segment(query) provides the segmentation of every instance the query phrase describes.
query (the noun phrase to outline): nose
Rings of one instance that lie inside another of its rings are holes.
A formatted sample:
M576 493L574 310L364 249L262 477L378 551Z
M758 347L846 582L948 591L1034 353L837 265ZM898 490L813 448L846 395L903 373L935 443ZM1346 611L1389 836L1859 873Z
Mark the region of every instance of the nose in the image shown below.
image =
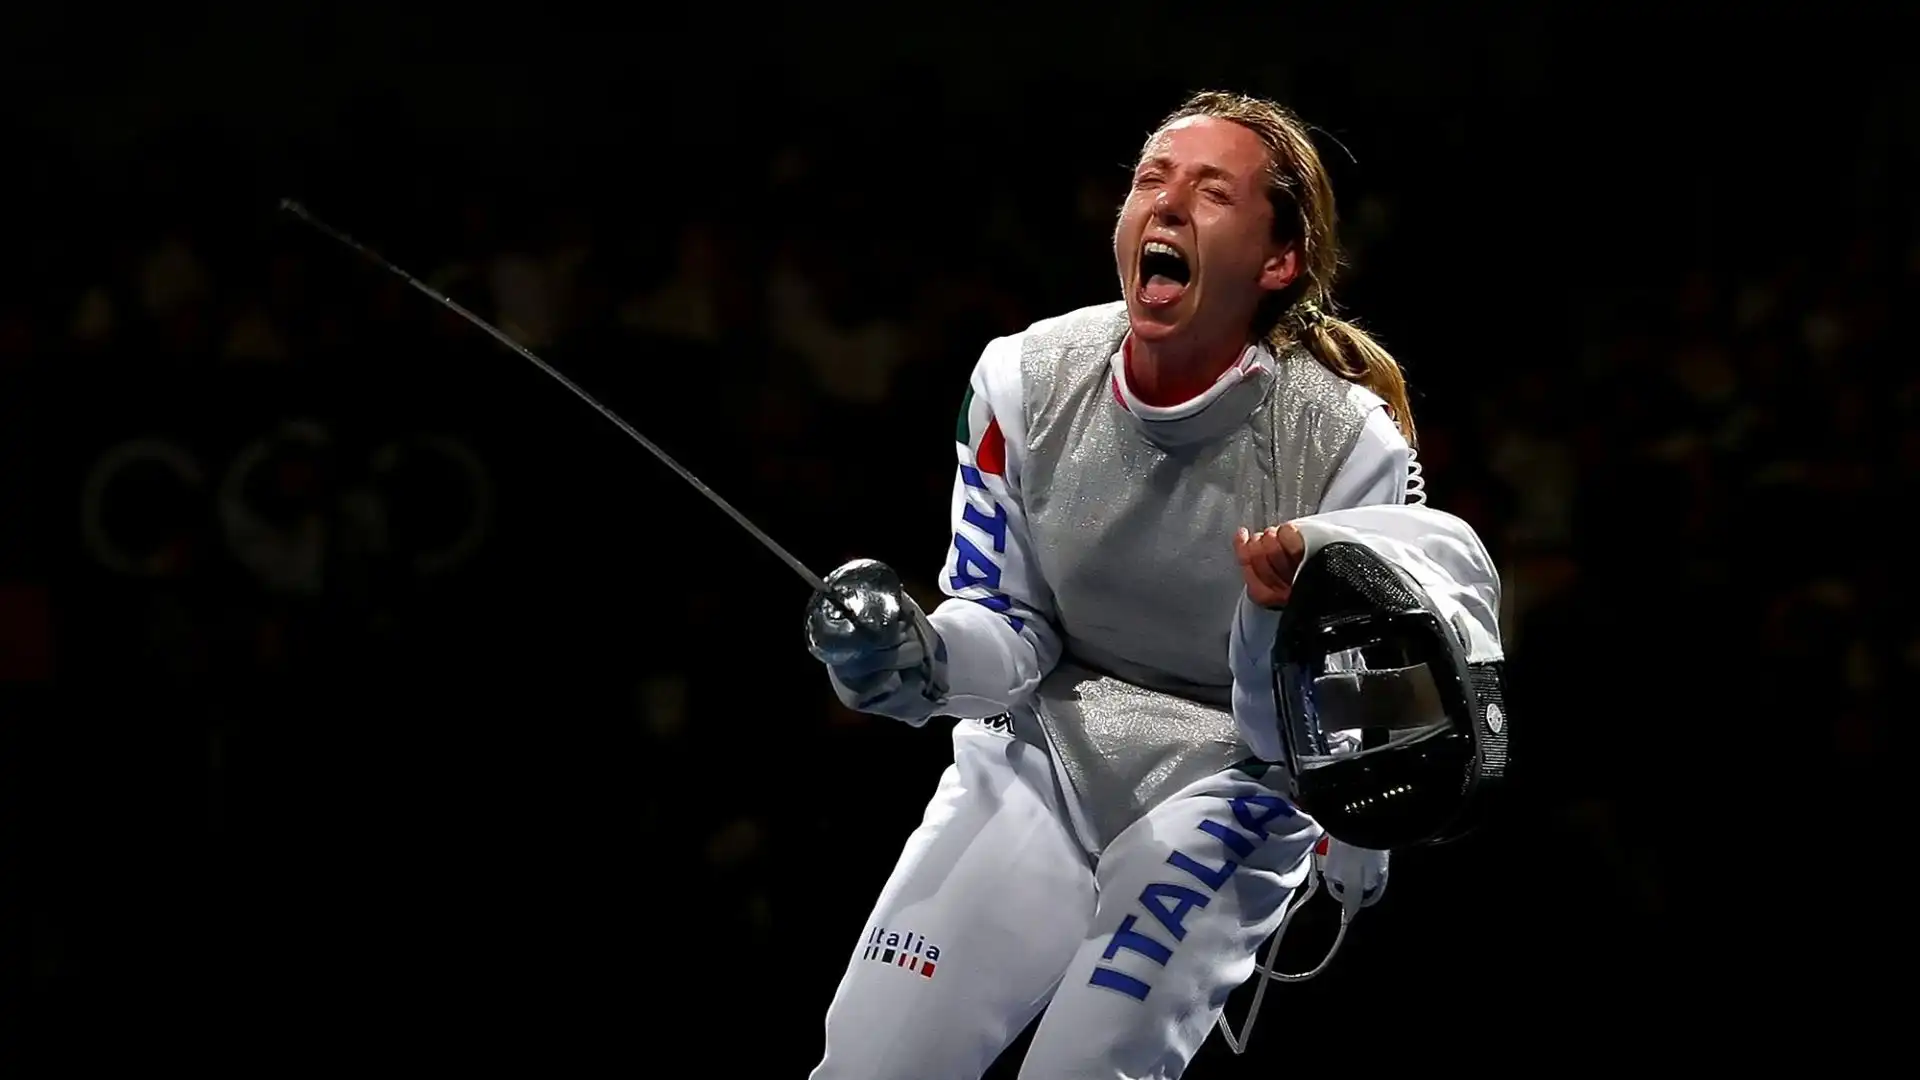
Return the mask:
M1178 226L1185 223L1189 212L1191 193L1185 184L1168 184L1160 189L1156 196L1152 209L1155 220L1168 226Z

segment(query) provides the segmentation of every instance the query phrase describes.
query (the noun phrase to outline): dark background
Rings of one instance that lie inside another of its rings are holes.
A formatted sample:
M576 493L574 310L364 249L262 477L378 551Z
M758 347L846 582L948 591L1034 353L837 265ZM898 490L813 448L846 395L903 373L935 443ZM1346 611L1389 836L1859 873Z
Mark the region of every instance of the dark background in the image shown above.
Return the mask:
M818 1056L821 1015L874 896L950 752L940 723L921 731L840 710L799 639L805 587L592 410L478 331L274 209L292 195L523 340L673 452L817 570L859 554L891 561L930 599L946 541L952 414L986 340L1113 294L1109 228L1138 142L1188 90L1215 86L1278 96L1320 128L1352 259L1338 295L1405 363L1432 502L1473 522L1501 562L1524 797L1509 817L1458 848L1397 856L1392 889L1321 981L1278 989L1246 1061L1210 1042L1193 1074L1223 1076L1403 1052L1449 1061L1535 1038L1563 1060L1658 1037L1701 1051L1761 1054L1785 1040L1873 1039L1886 946L1874 906L1904 865L1887 759L1920 671L1900 518L1920 452L1909 299L1920 275L1918 94L1898 64L1912 19L1829 7L1608 16L1117 4L1078 18L1019 10L757 11L452 9L436 14L9 10L6 26L0 359L0 1051L52 1073L117 1061L275 1072L305 1063L802 1075ZM1301 918L1288 966L1310 967L1332 931L1326 909ZM1453 1024L1468 1032L1437 1043L1363 1033Z

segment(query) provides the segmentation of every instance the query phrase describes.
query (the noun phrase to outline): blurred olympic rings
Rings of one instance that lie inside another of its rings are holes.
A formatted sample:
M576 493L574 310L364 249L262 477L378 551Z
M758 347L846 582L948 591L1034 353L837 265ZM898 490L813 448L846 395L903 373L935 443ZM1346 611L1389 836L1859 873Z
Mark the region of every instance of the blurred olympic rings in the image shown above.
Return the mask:
M213 541L264 583L280 591L312 592L338 560L389 560L422 577L451 573L472 558L492 529L495 499L494 484L480 456L463 440L444 434L413 433L374 442L341 441L317 421L295 420L246 443L215 473L202 457L178 443L158 438L135 438L111 446L94 461L82 489L81 525L84 547L101 566L120 575L147 578L175 577L187 571L193 553Z

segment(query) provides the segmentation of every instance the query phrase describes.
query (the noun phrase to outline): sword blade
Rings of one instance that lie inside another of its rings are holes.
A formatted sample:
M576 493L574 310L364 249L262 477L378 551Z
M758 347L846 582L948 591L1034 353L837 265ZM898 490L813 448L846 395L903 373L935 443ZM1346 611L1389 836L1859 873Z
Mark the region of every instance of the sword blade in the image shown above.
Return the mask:
M634 427L532 351L441 292L435 290L362 243L311 214L302 204L290 199L282 199L280 208L405 281L408 285L450 309L546 373L591 406L712 503L818 592L828 591L823 579L777 542L679 462Z

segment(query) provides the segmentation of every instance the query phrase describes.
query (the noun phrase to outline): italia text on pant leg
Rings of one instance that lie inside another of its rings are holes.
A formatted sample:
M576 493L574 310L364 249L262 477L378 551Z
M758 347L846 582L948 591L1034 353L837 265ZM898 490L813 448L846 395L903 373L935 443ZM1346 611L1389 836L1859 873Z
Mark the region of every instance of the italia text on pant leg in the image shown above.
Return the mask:
M1047 761L1039 750L984 722L964 721L954 729L955 763L946 774L853 947L853 956L828 1012L825 1057L812 1075L817 1080L975 1080L1046 1004L1087 931L1094 912L1094 874L1063 823Z

